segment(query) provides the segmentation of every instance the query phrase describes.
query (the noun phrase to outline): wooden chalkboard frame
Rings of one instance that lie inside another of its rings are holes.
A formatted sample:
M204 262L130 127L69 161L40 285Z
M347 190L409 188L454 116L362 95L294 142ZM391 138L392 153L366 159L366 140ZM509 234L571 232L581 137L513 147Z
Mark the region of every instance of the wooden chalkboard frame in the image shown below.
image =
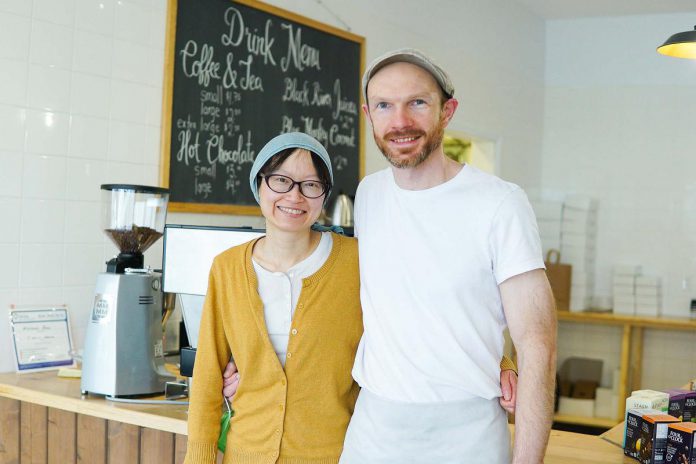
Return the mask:
M161 138L160 171L160 186L169 188L171 153L172 112L173 103L176 26L178 0L168 0L166 34L164 71ZM347 31L331 26L297 14L290 11L255 0L230 0L230 3L236 3L278 16L314 29L357 43L360 50L360 78L365 68L365 38ZM261 215L260 207L255 206L228 204L170 202L167 209L172 212L226 214L249 215ZM359 176L358 181L365 176L365 123L363 114L361 109L358 113L359 153ZM360 105L364 103L360 92Z

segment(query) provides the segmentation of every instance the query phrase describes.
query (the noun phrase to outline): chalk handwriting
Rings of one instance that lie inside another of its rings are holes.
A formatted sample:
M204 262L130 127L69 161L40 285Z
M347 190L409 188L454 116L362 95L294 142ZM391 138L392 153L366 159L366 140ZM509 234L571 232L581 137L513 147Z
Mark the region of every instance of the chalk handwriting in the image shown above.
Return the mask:
M302 39L301 35L302 29L298 27L294 33L292 24L282 23L281 28L288 30L288 48L286 56L281 59L281 69L286 72L292 63L296 70L302 71L307 67L313 68L317 70L321 70L320 61L320 52L318 49L302 43Z
M177 152L176 158L177 162L182 162L188 166L189 164L189 160L195 160L195 164L200 162L198 148L199 150L199 135L197 131L192 144L191 138L192 136L190 128L185 130L179 131L177 138L180 143L180 146Z
M221 36L221 41L223 45L237 47L246 39L246 48L249 53L258 56L263 56L264 60L264 64L276 65L271 48L275 40L269 37L269 33L272 21L267 19L265 25L264 35L258 35L255 28L253 33L245 26L243 17L240 11L233 7L231 7L226 10L224 17L225 24L228 26L228 31Z
M338 119L339 116L343 113L347 113L353 115L358 115L358 108L356 103L352 101L342 98L341 91L341 86L340 79L336 79L334 83L334 93L336 105L332 115L334 119Z
M214 48L205 44L200 48L200 59L195 59L198 53L198 45L194 40L189 40L180 52L182 59L182 66L184 74L188 77L198 77L198 83L207 86L211 79L220 79L219 71L220 63L213 61L214 52Z
M225 140L224 136L220 135L214 135L206 142L207 148L207 159L210 164L219 163L224 165L229 163L248 164L253 163L256 153L251 147L252 143L251 138L251 131L247 131L247 141L244 140L244 135L240 134L237 141L237 147L230 150L225 148L224 144Z

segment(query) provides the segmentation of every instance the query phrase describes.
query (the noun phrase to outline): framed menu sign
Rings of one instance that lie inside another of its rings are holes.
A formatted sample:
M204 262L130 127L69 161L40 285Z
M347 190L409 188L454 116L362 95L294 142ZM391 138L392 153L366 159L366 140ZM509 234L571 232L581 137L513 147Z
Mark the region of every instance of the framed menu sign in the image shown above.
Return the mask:
M269 139L281 133L299 131L312 135L326 147L332 159L335 182L333 194L345 193L353 196L364 171L363 124L360 107L360 80L364 62L364 38L257 1L205 0L169 0L162 140L161 183L170 189L170 211L252 214L260 213L248 184L249 171L257 153Z

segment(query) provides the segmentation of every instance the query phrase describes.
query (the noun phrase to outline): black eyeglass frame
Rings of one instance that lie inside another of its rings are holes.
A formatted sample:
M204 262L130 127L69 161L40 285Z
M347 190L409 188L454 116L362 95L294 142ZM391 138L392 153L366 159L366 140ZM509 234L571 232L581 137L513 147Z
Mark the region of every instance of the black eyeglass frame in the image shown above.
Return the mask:
M309 199L314 199L319 198L323 195L330 191L331 186L322 181L314 180L296 181L290 177L284 175L278 174L259 174L260 177L264 179L265 182L269 189L276 193L287 193L293 190L293 188L298 184L299 191L303 196ZM271 187L268 179L272 177L281 177L287 179L289 179L291 183L289 188L285 191L278 191ZM309 182L319 184L323 187L322 193L316 196L309 196L304 193L303 188L303 184Z

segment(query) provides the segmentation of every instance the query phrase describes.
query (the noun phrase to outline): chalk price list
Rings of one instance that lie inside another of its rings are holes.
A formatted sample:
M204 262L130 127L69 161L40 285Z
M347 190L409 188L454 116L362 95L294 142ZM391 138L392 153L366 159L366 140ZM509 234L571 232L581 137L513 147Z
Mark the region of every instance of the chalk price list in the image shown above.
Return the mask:
M178 170L186 169L193 181L187 196L203 203L224 188L226 198L235 198L242 189L247 189L246 179L257 150L272 136L283 132L302 131L313 136L328 148L334 161L334 168L339 171L347 167L350 160L331 147L355 148L357 144L358 102L346 97L340 77L327 86L321 80L291 76L323 72L320 49L302 41L303 28L297 25L267 18L262 29L246 27L244 14L237 7L227 7L221 19L224 23L223 32L213 41L186 40L176 51L175 65L186 80L186 89L195 89L195 94L188 97L196 105L189 105L187 112L175 114L172 137L174 160ZM246 123L248 118L258 120L258 114L244 114L250 107L263 112L274 132L271 136L257 133L263 130ZM276 106L272 102L260 109L244 101L264 95L275 99L281 93ZM264 77L282 75L281 79ZM281 39L285 39L288 45L281 45ZM280 110L290 107L290 111Z

